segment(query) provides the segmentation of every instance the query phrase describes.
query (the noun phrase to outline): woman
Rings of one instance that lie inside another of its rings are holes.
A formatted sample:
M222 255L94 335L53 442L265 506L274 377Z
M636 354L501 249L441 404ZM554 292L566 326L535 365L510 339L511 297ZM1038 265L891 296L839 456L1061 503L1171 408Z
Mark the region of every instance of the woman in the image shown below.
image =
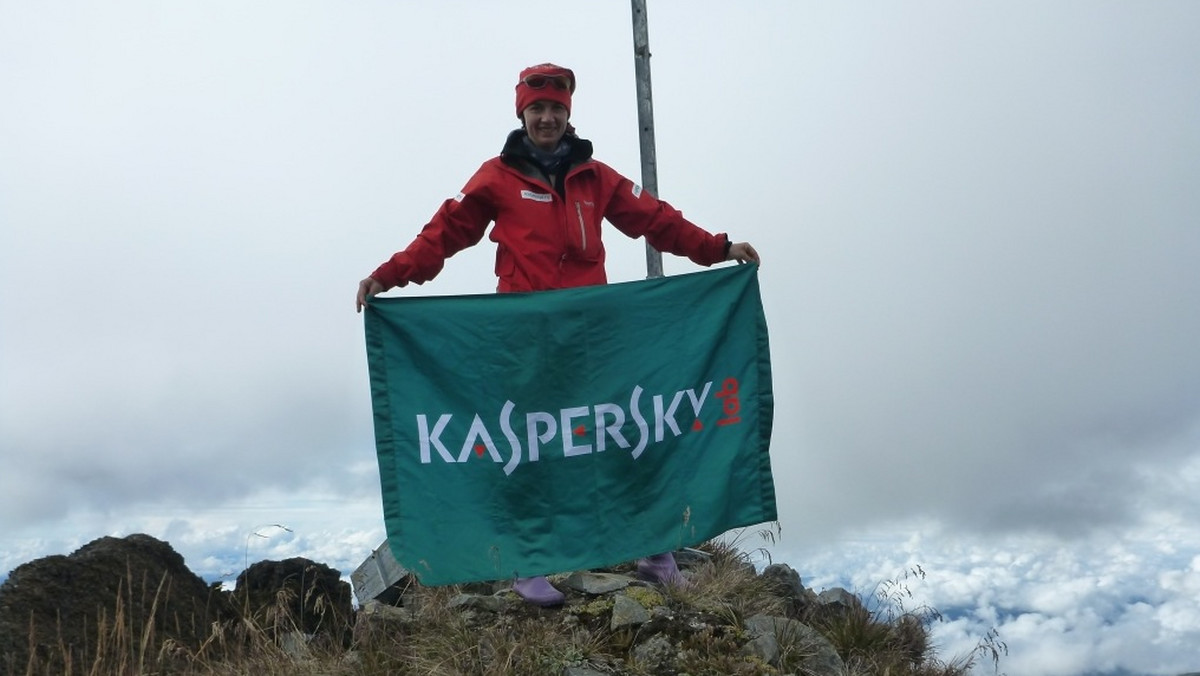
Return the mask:
M359 283L355 307L360 313L371 297L396 286L429 281L439 273L448 257L480 241L489 223L494 223L489 238L497 244L495 269L499 292L526 292L606 283L605 252L601 239L601 222L607 220L629 237L643 237L658 250L680 255L706 266L727 260L760 263L759 255L749 243L732 243L725 234L712 234L685 219L680 212L604 164L592 158L592 143L578 137L569 122L575 79L572 70L547 63L523 69L516 85L516 113L523 126L510 133L499 156L485 162L456 197L446 201L407 249L395 254ZM561 604L565 597L543 577L517 579L513 589L529 602L545 606ZM648 580L671 584L683 582L672 555L668 552L638 561L639 574Z

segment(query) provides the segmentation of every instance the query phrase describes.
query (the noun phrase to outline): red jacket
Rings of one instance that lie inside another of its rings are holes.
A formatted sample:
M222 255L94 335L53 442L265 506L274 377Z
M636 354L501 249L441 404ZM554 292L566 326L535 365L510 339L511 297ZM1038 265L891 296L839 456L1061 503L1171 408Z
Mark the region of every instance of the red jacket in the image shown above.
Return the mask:
M649 194L608 166L591 158L591 142L567 136L573 148L568 168L553 187L523 149L521 129L511 133L501 155L484 163L455 198L447 200L406 250L396 253L370 275L387 288L429 281L439 273L448 257L480 241L490 221L495 223L489 238L497 244L495 271L500 292L535 291L606 283L605 252L601 239L601 220L606 219L629 237L643 236L658 250L684 256L704 266L725 260L729 239L723 234L713 235L685 219L679 211Z

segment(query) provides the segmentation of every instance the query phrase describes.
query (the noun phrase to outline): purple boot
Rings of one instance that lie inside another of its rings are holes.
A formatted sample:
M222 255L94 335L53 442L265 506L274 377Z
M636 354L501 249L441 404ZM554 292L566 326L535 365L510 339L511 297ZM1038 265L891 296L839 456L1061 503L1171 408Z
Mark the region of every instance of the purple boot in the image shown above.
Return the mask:
M544 607L563 605L565 598L564 594L552 586L544 576L525 578L518 578L514 581L512 589L527 602L534 605Z
M682 575L671 552L664 553L637 560L637 569L639 578L649 582L664 585L684 588L690 585L689 581Z

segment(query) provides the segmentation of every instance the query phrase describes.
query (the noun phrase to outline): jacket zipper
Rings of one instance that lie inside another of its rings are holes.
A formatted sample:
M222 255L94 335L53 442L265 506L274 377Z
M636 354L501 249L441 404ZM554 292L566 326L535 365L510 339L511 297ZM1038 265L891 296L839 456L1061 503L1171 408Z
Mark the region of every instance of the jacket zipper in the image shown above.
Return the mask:
M580 203L579 201L575 201L575 207L579 223L581 239L581 251L587 251L587 242L586 229Z

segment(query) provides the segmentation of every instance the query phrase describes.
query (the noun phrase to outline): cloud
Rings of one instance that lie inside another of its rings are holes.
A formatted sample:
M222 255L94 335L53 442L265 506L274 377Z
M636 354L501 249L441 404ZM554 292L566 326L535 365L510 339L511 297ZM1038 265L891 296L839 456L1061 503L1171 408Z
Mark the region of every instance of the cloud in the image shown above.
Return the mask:
M1134 673L1175 674L1196 669L1193 647L1200 638L1200 624L1194 621L1200 609L1200 560L1193 545L1179 552L1171 542L1194 542L1198 531L1192 522L1153 519L1134 528L1106 529L1068 543L1052 535L979 536L927 523L897 523L892 529L850 536L831 548L786 554L807 585L817 589L842 586L870 595L884 582L897 581L914 596L902 599L910 611L926 605L943 613L946 621L932 625L942 659L969 654L992 629L1009 650L1000 663L1001 672L1049 675ZM925 576L912 574L919 568Z
M777 409L773 451L785 551L800 556L872 535L875 544L821 564L822 576L882 580L919 558L940 583L936 602L961 610L944 636L963 646L989 625L1012 630L1015 673L1182 670L1193 612L1200 427L1200 321L1194 260L1200 259L1200 92L1194 87L1197 5L1174 2L1092 9L1032 2L982 7L942 3L901 8L761 2L747 8L704 2L651 8L659 192L698 224L756 244L771 339ZM0 111L0 489L3 565L70 550L101 534L145 530L181 541L207 571L234 567L256 525L286 522L296 533L255 543L264 554L307 551L357 565L381 529L362 333L350 301L354 284L409 238L513 129L511 77L521 66L550 59L571 65L581 77L572 119L604 160L631 177L640 176L627 9L603 6L542 18L542 40L496 41L526 27L536 6L470 7L444 32L446 7L369 4L333 9L310 3L156 5L134 2L110 8L0 4L0 88L12 94ZM454 257L439 280L404 294L486 293L495 288L486 244ZM611 280L644 277L643 244L613 236L608 241ZM689 262L667 258L668 275L696 269Z

